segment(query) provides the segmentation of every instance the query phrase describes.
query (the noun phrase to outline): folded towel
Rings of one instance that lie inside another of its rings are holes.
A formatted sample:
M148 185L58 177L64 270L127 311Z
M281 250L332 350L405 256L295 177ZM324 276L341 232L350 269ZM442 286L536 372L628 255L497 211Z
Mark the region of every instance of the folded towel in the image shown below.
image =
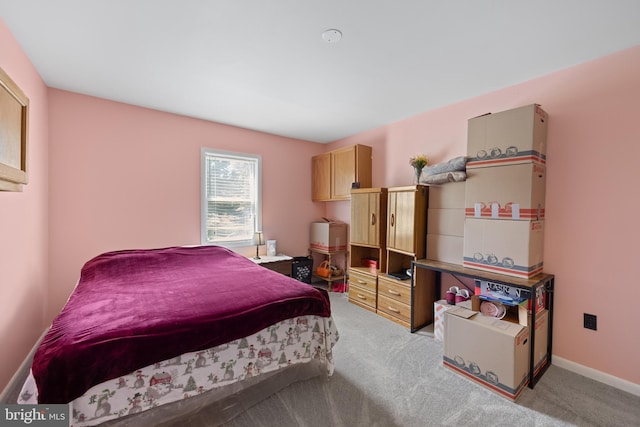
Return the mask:
M459 171L466 171L466 166L467 158L463 156L460 156L443 163L436 164L432 166L427 166L423 169L423 173L427 175L434 175L448 172Z
M462 171L452 171L454 172L449 172L432 175L428 175L421 179L421 183L430 184L442 184L450 182L466 181L466 172Z

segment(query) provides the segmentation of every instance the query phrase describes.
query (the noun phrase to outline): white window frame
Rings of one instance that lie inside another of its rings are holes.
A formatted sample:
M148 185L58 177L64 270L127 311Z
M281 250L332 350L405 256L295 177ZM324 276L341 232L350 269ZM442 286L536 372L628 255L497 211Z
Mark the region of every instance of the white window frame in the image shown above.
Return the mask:
M253 237L255 232L262 230L262 198L261 183L262 159L260 155L234 152L220 150L203 147L201 150L201 245L216 245L230 248L234 247L254 245ZM252 186L253 199L252 201L255 205L255 217L253 223L253 229L248 237L244 239L232 240L222 239L218 240L214 239L209 239L209 235L207 226L208 214L208 162L211 157L226 159L246 161L254 164Z

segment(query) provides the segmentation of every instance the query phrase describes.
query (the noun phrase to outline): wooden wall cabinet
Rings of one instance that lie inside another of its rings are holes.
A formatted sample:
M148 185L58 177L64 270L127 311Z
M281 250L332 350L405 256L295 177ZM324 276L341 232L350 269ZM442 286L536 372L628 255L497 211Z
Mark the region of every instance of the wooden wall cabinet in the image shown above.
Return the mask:
M358 144L353 146L345 147L312 157L312 201L321 201L349 200L352 183L359 182L361 188L371 188L372 176L372 147Z
M331 187L330 183L331 179L331 157L330 153L325 153L312 157L312 201L325 201L331 199Z

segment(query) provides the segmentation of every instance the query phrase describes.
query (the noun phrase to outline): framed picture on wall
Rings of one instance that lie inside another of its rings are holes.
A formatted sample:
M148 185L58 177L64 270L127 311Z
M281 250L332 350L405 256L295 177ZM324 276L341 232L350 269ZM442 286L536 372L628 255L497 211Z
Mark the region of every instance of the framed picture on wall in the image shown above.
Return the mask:
M4 71L0 68L0 191L22 191L22 186L28 182L27 168L28 118L28 111L29 101L22 91Z

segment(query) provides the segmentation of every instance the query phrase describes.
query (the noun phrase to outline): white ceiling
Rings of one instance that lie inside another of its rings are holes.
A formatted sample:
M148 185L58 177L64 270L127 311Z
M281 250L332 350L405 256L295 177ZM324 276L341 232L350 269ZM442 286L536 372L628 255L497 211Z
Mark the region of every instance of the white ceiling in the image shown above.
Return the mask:
M314 0L0 0L0 14L48 86L265 132L319 142L328 142L514 84L640 44L640 0ZM336 27L344 34L339 43L325 43L320 33Z

